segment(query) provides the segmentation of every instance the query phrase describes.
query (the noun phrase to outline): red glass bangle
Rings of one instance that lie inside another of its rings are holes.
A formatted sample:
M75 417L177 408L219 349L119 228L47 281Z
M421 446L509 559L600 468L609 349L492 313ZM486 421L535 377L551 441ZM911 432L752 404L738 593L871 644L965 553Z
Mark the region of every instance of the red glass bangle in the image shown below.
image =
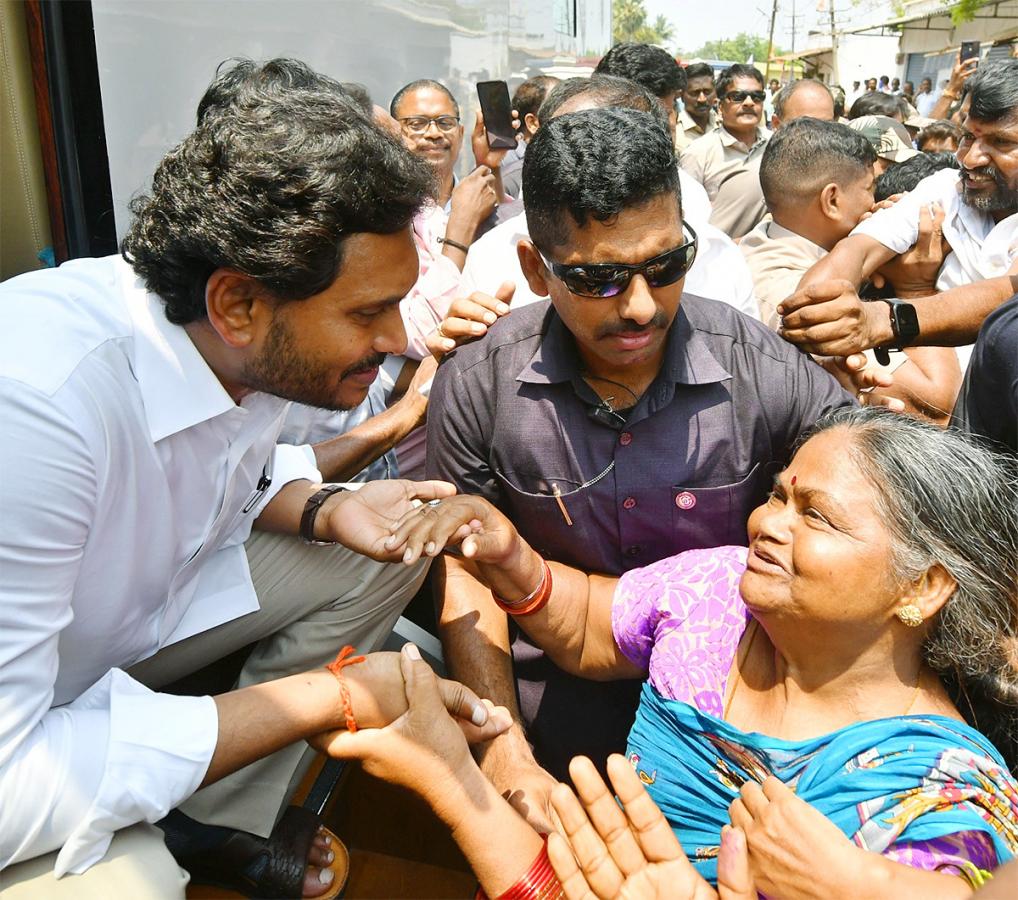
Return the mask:
M356 652L352 645L347 645L340 651L335 660L325 667L337 678L340 689L341 698L347 730L351 733L355 733L358 729L352 706L352 701L349 689L341 670L346 666L366 661L364 656L351 656Z
M496 900L561 900L565 895L551 865L547 852L547 835L543 835L544 845L526 873L508 889L497 897ZM480 887L479 887L474 900L490 900Z
M535 613L544 608L550 598L553 585L552 573L547 562L542 559L543 571L542 580L533 594L514 604L509 603L492 591L492 596L497 606L511 616L523 616Z

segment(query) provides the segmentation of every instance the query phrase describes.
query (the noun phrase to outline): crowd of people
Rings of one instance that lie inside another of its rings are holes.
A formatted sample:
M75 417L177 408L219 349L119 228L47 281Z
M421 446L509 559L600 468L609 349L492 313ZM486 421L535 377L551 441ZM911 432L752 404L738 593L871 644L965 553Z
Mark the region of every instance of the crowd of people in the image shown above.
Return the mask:
M458 99L437 79L414 80L386 101L290 59L224 63L198 105L194 129L161 160L117 254L19 276L0 285L0 415L0 884L11 897L182 896L189 878L263 897L338 897L350 864L340 836L290 798L316 752L349 761L424 798L461 848L485 896L515 898L1006 897L1018 883L1018 703L1018 60L958 62L944 90L882 77L846 92L809 78L770 84L754 65L683 67L660 48L626 42L606 53L590 78L530 78L512 96L516 148L491 149L481 114L465 125ZM433 595L446 679L412 645L380 652L406 605L422 590ZM209 696L179 690L179 681L248 646L234 689ZM468 124L473 167L461 164Z

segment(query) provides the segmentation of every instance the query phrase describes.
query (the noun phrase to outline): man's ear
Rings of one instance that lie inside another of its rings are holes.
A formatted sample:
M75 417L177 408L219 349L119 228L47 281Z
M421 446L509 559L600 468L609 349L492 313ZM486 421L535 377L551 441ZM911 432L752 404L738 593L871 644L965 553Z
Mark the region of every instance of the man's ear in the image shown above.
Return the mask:
M780 120L777 114L773 113L771 119L771 130L773 131L777 130L780 126Z
M842 202L841 189L836 183L828 183L822 189L819 195L819 203L821 211L825 217L832 220L836 220L840 219L842 212L841 206Z
M536 133L540 126L539 120L536 114L532 113L527 113L524 117L523 123L525 131L531 136Z
M209 324L229 347L240 349L249 346L271 318L271 311L258 284L251 277L228 268L219 268L214 271L206 283L206 305Z
M550 292L546 278L546 268L535 246L530 240L522 239L517 245L517 252L522 271L533 293L542 297L549 296Z

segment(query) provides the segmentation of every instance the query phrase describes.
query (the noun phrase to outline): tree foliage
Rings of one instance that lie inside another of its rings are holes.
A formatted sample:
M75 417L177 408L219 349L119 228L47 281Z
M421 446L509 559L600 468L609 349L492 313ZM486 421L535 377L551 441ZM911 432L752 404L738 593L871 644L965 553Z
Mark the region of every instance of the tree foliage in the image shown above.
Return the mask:
M765 36L753 35L746 33L741 33L733 38L710 41L687 55L691 58L716 59L744 63L752 58L756 64L765 65L767 60L768 41ZM780 55L783 51L775 44L772 50L772 55Z
M659 45L669 42L674 38L674 26L664 15L658 15L652 24L648 19L648 13L644 5L644 0L613 0L612 6L613 20L613 44L629 41Z

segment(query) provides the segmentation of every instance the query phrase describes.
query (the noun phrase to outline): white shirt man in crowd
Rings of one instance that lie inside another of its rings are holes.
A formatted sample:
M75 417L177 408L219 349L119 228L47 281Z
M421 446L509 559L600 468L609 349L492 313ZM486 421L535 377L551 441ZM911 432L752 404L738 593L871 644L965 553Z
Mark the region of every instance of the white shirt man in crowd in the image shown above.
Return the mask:
M150 196L138 198L122 256L77 261L10 280L0 287L0 412L6 427L0 451L0 569L0 867L6 887L21 884L48 898L87 890L53 878L92 868L122 836L134 874L119 884L124 896L182 896L185 880L152 824L180 806L196 827L269 836L312 736L343 726L337 681L322 666L348 641L366 652L380 647L426 570L379 563L388 523L416 497L426 501L452 492L450 485L376 482L355 493L324 486L311 448L276 444L290 399L337 410L361 404L386 353L401 353L407 340L397 305L418 277L417 256L408 226L433 185L426 167L352 105L340 86L293 61L277 60L262 66L244 61L220 74L200 106L198 127L159 165ZM152 691L257 640L233 692L213 697L173 696ZM327 891L333 876L327 851L311 844L306 860L284 860L307 896ZM306 547L297 536L346 546ZM384 688L374 675L355 690ZM102 878L106 860L82 878Z

